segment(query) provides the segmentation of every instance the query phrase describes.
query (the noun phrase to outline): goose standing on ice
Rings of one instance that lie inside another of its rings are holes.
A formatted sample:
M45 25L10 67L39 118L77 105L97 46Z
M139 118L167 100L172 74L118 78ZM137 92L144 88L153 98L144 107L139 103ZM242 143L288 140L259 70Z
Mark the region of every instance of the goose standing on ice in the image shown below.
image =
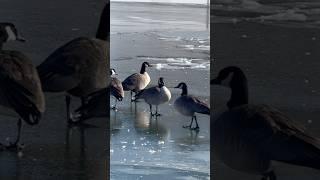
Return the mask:
M188 95L188 91L186 83L182 82L175 87L176 88L182 89L182 91L181 96L176 99L174 103L174 106L177 111L183 115L192 117L190 125L186 126L183 126L183 128L189 128L194 130L198 130L199 128L196 115L194 114L197 113L198 113L210 115L210 109L206 103L202 101L198 98L190 95ZM196 127L194 128L192 128L193 121L194 119L196 123Z
M0 104L3 106L14 110L20 117L18 120L18 131L16 141L5 147L9 149L17 149L20 138L21 129L22 125L22 118L28 125L34 125L38 124L42 114L45 110L45 102L44 95L42 91L40 80L36 69L29 58L22 53L17 51L8 50L4 50L0 49ZM0 23L0 47L2 47L2 44L9 41L26 41L19 36L16 27L11 23Z
M221 70L216 78L211 80L211 84L222 85L231 88L231 98L227 103L229 110L214 118L212 126L212 136L215 155L228 166L237 170L253 174L258 174L262 175L262 180L276 180L276 176L271 165L271 161L278 161L296 165L309 167L311 168L320 169L320 140L310 135L302 128L283 113L272 107L264 105L252 105L248 104L248 93L247 80L244 73L240 68L234 66L230 66Z
M158 86L153 87L140 91L135 97L135 99L144 99L147 104L149 104L151 116L160 116L160 114L158 112L158 105L168 102L171 98L171 93L167 87L165 85L162 77L160 77L158 81ZM152 110L152 105L155 105L156 107L156 111L153 115Z
M115 110L116 110L117 101L122 101L122 100L124 97L124 92L122 84L120 80L115 77L111 77L111 81L110 88L111 95L115 97L115 105L111 108ZM116 75L116 73L115 69L112 68L110 71L111 76L114 75Z
M56 50L42 63L37 68L41 81L43 90L46 92L67 92L66 99L66 105L68 122L72 123L70 115L70 110L69 108L71 100L69 94L81 98L83 105L88 95L92 93L107 87L110 82L110 75L106 70L109 66L109 46L110 12L110 1L105 6L101 15L98 30L96 34L96 38L90 38L82 37L74 39Z
M153 67L147 62L143 62L141 68L140 73L135 73L126 78L122 83L124 91L130 91L131 95L131 101L132 99L132 92L134 92L136 94L140 91L144 89L150 82L151 80L149 75L146 71L146 67Z

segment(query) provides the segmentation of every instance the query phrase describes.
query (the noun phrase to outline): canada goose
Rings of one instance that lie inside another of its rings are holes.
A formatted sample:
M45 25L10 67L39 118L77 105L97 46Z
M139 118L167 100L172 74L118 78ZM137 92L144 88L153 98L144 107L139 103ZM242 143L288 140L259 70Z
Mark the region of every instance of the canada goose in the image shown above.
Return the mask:
M20 116L17 126L18 126L18 132L17 137L15 142L9 145L4 147L12 149L17 149L20 138L21 129L22 125L22 118L28 125L34 125L38 124L42 114L45 110L45 101L41 86L40 80L37 72L30 59L22 53L17 51L7 50L0 50L0 104L5 107L12 109ZM15 27L12 23L0 23L0 42L1 48L3 43L16 40L19 41L26 41L21 37L19 36L17 31Z
M160 116L160 114L158 112L158 105L168 102L171 98L171 93L167 87L165 85L163 79L163 77L160 77L158 81L158 86L148 88L141 91L135 96L135 99L144 99L147 104L149 104L151 116ZM156 111L154 115L152 112L152 105L155 105L156 107Z
M189 126L183 126L183 128L189 128L194 130L198 130L199 128L197 120L195 113L198 113L210 115L210 109L206 103L202 101L198 98L190 95L188 95L188 91L186 83L182 82L175 87L173 88L177 88L182 89L182 91L181 96L176 99L174 103L174 106L177 111L183 115L192 117L191 122ZM194 119L196 123L196 127L192 129L192 125Z
M100 22L96 36L96 38L90 38L82 37L72 40L56 50L42 63L37 67L42 85L43 90L46 92L67 92L66 99L66 105L68 122L72 122L70 116L70 110L69 108L71 100L69 94L81 98L83 104L87 96L92 93L107 87L110 82L109 74L106 70L109 62L109 41L110 17L109 13L110 9L110 1L105 6L101 15Z
M146 67L153 67L147 62L143 62L141 68L140 73L135 73L126 78L122 83L124 91L130 91L131 95L131 101L132 99L132 92L137 93L145 88L150 82L150 77L146 71Z
M216 78L211 80L211 84L222 85L231 88L232 93L231 98L228 103L229 110L216 117L213 122L212 136L214 149L215 153L220 160L230 167L234 169L249 173L262 175L263 180L269 179L275 180L276 176L271 166L271 161L279 161L291 164L320 169L320 143L319 139L311 136L302 128L284 114L276 109L272 107L264 105L252 105L248 104L248 93L247 80L244 74L240 68L234 66L230 66L221 70Z
M111 95L115 97L115 105L111 108L115 110L117 109L116 107L118 99L121 102L124 97L124 92L122 84L120 80L116 78L117 77L111 77L111 81L110 88ZM115 69L112 68L110 71L111 75L112 76L112 75L116 75L116 73Z

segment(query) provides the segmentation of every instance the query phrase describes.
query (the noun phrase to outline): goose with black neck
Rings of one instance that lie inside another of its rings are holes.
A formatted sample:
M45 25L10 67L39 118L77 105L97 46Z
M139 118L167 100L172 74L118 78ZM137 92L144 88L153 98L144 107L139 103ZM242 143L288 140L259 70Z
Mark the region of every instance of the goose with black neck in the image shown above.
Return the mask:
M46 92L66 92L66 96L65 101L66 101L67 117L69 123L77 123L72 120L70 110L71 97L70 95L81 98L83 106L89 94L105 88L110 84L110 74L105 70L108 68L110 55L109 51L110 13L110 1L104 7L100 17L100 21L95 38L80 37L72 40L56 50L43 62L37 67L41 81L43 90Z
M149 75L146 70L146 67L152 67L152 65L147 62L143 62L139 73L135 73L127 77L122 83L122 84L124 91L130 91L131 95L131 101L135 101L136 100L132 100L132 92L134 92L136 94L145 88L149 84L151 80Z
M182 82L175 87L182 90L181 95L181 96L176 99L174 103L174 108L180 113L185 116L187 116L192 117L190 125L186 126L183 126L183 128L188 128L194 130L199 130L200 128L197 121L197 117L196 117L195 113L210 115L210 109L208 105L197 97L190 95L188 95L188 88L186 83ZM196 123L196 127L192 128L192 126L194 119Z
M27 124L32 125L36 125L40 122L41 117L45 110L45 100L44 95L42 91L41 84L37 71L32 62L27 56L22 53L18 51L8 50L2 50L1 48L0 53L0 105L12 109L19 115L17 126L18 126L18 131L16 140L8 145L0 145L7 149L16 150L20 148L19 143L21 134L22 124L23 119ZM20 41L25 42L24 38L19 35L17 30L14 24L10 23L0 23L0 44L2 48L2 44L11 41Z

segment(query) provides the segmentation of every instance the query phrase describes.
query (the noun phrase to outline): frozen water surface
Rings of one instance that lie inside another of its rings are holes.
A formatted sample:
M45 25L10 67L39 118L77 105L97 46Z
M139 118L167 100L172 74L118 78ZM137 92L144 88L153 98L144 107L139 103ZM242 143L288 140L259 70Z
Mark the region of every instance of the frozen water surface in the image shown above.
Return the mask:
M131 74L139 71L142 62L147 61L155 66L147 69L151 79L150 87L156 85L159 77L163 77L167 87L172 87L183 81L187 83L189 92L194 95L209 103L209 43L209 30L206 25L207 9L203 7L165 4L131 3L111 3L111 67L116 69L119 79L123 80ZM150 116L148 105L142 101L135 103L130 103L130 93L126 92L124 100L118 103L118 111L111 110L111 147L110 151L111 161L111 179L195 179L209 179L210 163L209 115L197 115L200 128L199 132L192 131L181 127L190 123L191 118L180 115L173 107L174 100L180 95L181 90L170 88L172 95L170 102L159 106L159 112L163 115L157 118ZM113 98L110 105L114 104Z

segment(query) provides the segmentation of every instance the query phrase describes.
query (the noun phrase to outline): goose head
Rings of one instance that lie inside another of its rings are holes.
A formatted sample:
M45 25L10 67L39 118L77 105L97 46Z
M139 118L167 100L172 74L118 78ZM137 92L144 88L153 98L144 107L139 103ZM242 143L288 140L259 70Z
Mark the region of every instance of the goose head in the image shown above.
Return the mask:
M17 29L14 24L10 23L0 23L0 40L1 42L16 41L25 42L26 40L22 37L19 34L17 30Z
M147 62L143 62L141 67L140 74L144 74L146 71L146 67L152 67L152 65Z
M117 75L117 74L114 68L112 68L111 67L110 72L111 77L113 75Z
M219 85L231 88L231 97L227 104L229 108L232 108L243 104L247 104L248 102L248 88L247 81L246 77L244 73L239 67L233 66L229 66L224 68L218 73L218 76L210 81L210 84L215 85Z
M160 77L158 81L158 87L161 88L165 85L163 79L163 77Z
M181 96L186 95L188 94L187 87L186 83L182 82L180 83L175 87L174 88L182 89L182 91Z

